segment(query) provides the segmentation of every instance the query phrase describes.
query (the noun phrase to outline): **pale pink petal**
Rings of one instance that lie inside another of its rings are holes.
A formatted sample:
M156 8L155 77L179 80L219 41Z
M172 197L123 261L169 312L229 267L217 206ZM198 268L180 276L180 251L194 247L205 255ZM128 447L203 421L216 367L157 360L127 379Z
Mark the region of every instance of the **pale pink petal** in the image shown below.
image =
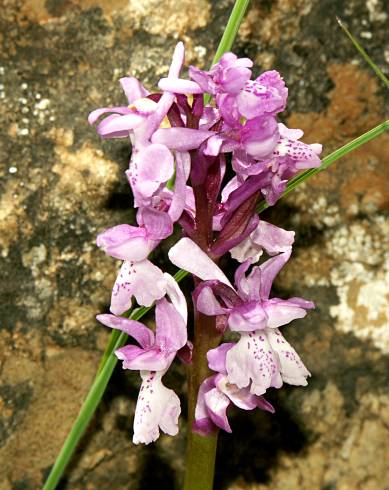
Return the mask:
M97 320L106 326L115 329L119 330L126 333L135 339L141 346L143 348L151 347L154 343L154 333L148 328L141 323L137 321L126 318L113 315L109 314L101 314L96 316Z
M96 240L97 246L101 247L108 255L122 260L139 261L146 259L155 246L155 242L147 239L145 229L140 227L134 227L126 224L122 224L108 229L98 235Z
M156 345L164 352L173 352L175 353L187 343L187 331L186 324L183 318L173 305L164 298L157 302L155 314L156 316Z
M126 96L129 104L131 104L138 99L145 98L149 93L138 80L134 77L125 77L118 79Z
M139 394L135 413L134 424L134 432L133 441L135 445L141 443L148 444L153 442L159 437L160 429L168 435L176 435L178 432L178 418L181 412L180 401L178 397L173 390L166 388L162 383L161 378L164 373L160 373L141 371L142 383Z
M98 125L96 129L98 134L103 137L107 138L111 137L115 137L129 135L129 132L139 126L145 121L145 116L137 114L133 112L129 114L119 116L119 115L114 114L106 118L100 123Z
M219 391L225 394L232 402L236 406L242 409L247 410L251 410L257 407L257 396L250 393L249 387L243 388L238 388L236 385L229 382L227 376L220 374L215 378L215 384Z
M226 184L221 193L221 202L224 203L226 202L230 194L238 188L241 184L241 183L235 175L227 184Z
M174 158L172 154L166 146L159 144L153 144L148 146L137 155L138 168L131 168L132 172L132 176L136 179L136 182L129 181L138 193L143 197L149 198L174 175Z
M275 328L287 324L296 319L306 317L306 312L305 308L313 308L314 304L310 302L306 301L306 305L302 306L298 303L293 301L293 298L288 300L284 300L276 298L273 298L263 304L268 318L267 325L268 328Z
M279 130L280 136L284 137L290 140L295 140L293 141L300 139L304 134L304 132L300 129L290 129L286 127L283 123L278 123Z
M311 375L304 365L296 352L291 345L287 342L278 329L266 329L266 335L271 346L278 356L280 364L280 369L283 381L289 384L304 386L308 384L306 378Z
M171 262L178 267L191 273L203 280L209 280L216 279L232 288L231 284L220 268L216 265L198 245L189 238L185 237L178 241L170 250L168 254Z
M179 75L184 61L185 54L185 50L183 42L179 41L181 42L178 42L173 53L172 61L169 70L168 77L171 78L178 78Z
M159 241L168 237L173 233L173 224L171 219L167 213L162 211L157 210L150 207L142 207L138 212L137 219L141 221L146 230L148 237L154 241Z
M197 129L199 130L188 128L175 127L171 128L162 128L155 131L151 139L152 143L165 145L172 150L181 151L186 151L198 148L205 140L214 134L214 132Z
M208 415L214 424L218 427L224 430L229 433L233 432L232 431L228 421L227 413L227 409L230 404L230 399L216 388L214 388L205 393L204 398L205 403L207 410Z
M122 365L123 369L135 370L139 370L162 371L168 369L172 362L175 356L175 352L171 353L162 352L159 348L156 347L148 349L141 349L133 345L127 345L116 350L115 354L117 358L123 361Z
M251 394L260 395L264 394L269 387L281 388L282 384L279 361L277 356L273 351L269 343L265 334L261 331L250 333L242 333L239 342L227 352L226 365L229 382L235 384L240 388L248 387L251 383L250 390Z
M236 344L232 343L221 343L217 348L211 349L207 352L208 365L210 369L218 373L227 374L226 367L226 358L227 352Z
M258 246L266 250L269 255L275 255L275 254L288 251L292 245L294 241L295 232L283 230L283 229L264 221L260 221L257 228L250 236L251 240Z
M203 282L196 290L195 300L198 311L206 315L211 316L222 315L227 313L229 309L222 307L212 291L212 288L206 285L203 286Z
M261 299L265 300L269 298L269 296L272 284L276 276L289 259L291 254L291 249L268 260L260 266L261 276L261 289L260 291Z
M171 301L176 310L180 313L186 325L188 313L187 308L187 303L184 295L175 279L168 273L164 273L166 293Z
M256 244L251 238L251 235L244 239L241 243L230 250L231 257L240 262L244 262L249 260L253 263L257 262L263 253L263 250L261 246Z
M120 315L130 308L132 303L131 299L134 295L139 304L145 306L151 306L154 301L163 297L165 293L165 280L162 271L148 260L145 260L137 263L125 261L122 266L113 288L111 300L111 305L110 309L113 314Z
M200 94L204 92L197 83L193 81L183 79L163 78L159 80L158 86L162 91L167 91L179 94Z
M195 420L192 429L195 432L205 436L211 434L216 428L209 416L207 408L205 402L205 394L215 387L214 381L217 376L212 376L205 379L200 386L197 398L197 401L195 411Z
M88 122L89 124L93 124L98 120L100 116L107 113L121 115L132 113L131 109L127 107L123 107L119 106L120 107L114 107L100 108L93 111L89 114L88 118Z
M185 169L186 161L187 161L186 154L181 152L177 152L176 157L176 173L174 187L174 192L172 196L171 203L169 208L168 213L173 223L177 221L180 217L185 208L186 198L187 194Z
M264 328L267 324L267 316L266 312L260 303L254 302L256 303L249 303L240 307L233 309L228 318L228 326L231 331L246 332L252 332L252 331Z

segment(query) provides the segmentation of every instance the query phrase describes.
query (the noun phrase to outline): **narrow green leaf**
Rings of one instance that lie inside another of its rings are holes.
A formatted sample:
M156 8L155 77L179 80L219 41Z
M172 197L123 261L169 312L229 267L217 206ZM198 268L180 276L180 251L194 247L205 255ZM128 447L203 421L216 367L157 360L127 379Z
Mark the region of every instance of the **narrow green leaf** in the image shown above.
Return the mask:
M370 66L374 71L378 77L382 80L386 87L389 88L389 80L384 74L380 68L375 64L361 45L349 30L339 17L336 18L340 26L345 33L354 45L358 51L364 59Z

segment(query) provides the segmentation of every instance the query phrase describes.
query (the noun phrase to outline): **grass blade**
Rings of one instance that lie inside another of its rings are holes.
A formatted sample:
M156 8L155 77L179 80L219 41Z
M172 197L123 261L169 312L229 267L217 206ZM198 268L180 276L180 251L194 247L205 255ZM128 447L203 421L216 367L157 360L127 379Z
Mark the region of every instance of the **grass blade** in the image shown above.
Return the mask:
M384 74L380 68L375 64L361 45L353 35L339 17L337 17L337 21L344 32L348 37L354 45L357 50L374 71L376 74L382 81L389 90L389 80Z

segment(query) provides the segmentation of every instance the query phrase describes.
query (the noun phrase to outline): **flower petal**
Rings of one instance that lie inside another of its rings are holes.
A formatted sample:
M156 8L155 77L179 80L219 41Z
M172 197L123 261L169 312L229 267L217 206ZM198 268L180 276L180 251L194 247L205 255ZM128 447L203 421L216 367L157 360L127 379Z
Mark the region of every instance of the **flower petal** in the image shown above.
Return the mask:
M205 130L186 128L175 127L173 128L162 128L155 131L151 139L152 142L162 144L173 150L180 151L186 151L196 149L208 138L214 134L214 132Z
M137 321L122 317L117 316L110 314L101 314L96 316L97 320L104 325L114 329L119 330L126 333L130 336L134 338L141 346L143 348L151 347L154 343L154 334L149 328L145 326L141 323Z
M266 312L260 303L256 302L249 302L232 310L228 319L228 326L231 331L250 332L266 327L267 323L267 316Z
M198 310L202 313L209 316L213 316L226 314L229 310L221 306L208 282L203 282L197 286L193 294L194 301Z
M265 302L264 307L268 318L267 325L268 328L275 328L287 324L296 319L306 317L306 312L305 308L313 308L314 304L311 302L303 300L305 302L305 306L303 306L299 303L294 301L294 299L284 300L276 298L272 298L271 300Z
M156 241L148 240L146 236L146 231L144 228L131 226L126 224L122 224L108 229L98 235L96 240L97 246L101 247L108 255L122 260L139 261L145 260L156 244Z
M164 273L166 292L174 307L179 312L183 319L186 325L187 321L188 312L187 309L187 303L184 295L178 284L172 276L168 273Z
M217 347L208 351L207 355L208 365L210 369L219 373L227 374L226 367L226 357L227 353L236 343L222 343Z
M231 284L219 267L215 264L197 244L187 237L184 237L175 244L170 250L168 254L170 261L175 265L195 275L203 280L209 280L216 279L232 288Z
M132 111L132 110L127 107L123 107L119 106L121 107L114 107L100 108L93 111L89 114L88 119L88 123L92 125L93 124L98 120L101 115L108 113L121 115L125 115L133 112Z
M175 353L187 343L187 331L186 324L183 318L173 305L164 298L157 302L155 316L156 314L156 345L164 352L173 352Z
M135 156L133 161L127 174L130 183L133 189L136 199L141 202L143 198L147 199L153 196L174 174L174 158L172 154L166 146L159 144L151 144L142 150Z
M165 293L165 280L162 271L148 260L135 263L127 261L124 262L114 285L111 298L111 305L110 309L113 314L120 315L130 308L132 303L131 299L134 295L139 304L145 306L151 306L154 301L163 297Z
M205 401L205 394L216 386L214 382L216 376L212 376L205 379L200 386L197 398L197 401L195 411L195 420L193 424L192 430L204 436L211 434L217 428L209 417Z
M208 414L213 423L218 427L224 430L229 433L233 432L232 431L228 420L227 413L227 409L230 404L230 399L216 388L214 388L205 393L204 399Z
M172 221L167 213L162 211L157 210L150 207L141 207L138 212L138 221L141 221L147 232L147 236L154 241L158 241L166 238L170 236L173 232L173 225Z
M131 104L138 99L145 98L149 93L138 80L134 77L121 77L119 81L126 96L129 104Z
M149 349L141 349L133 345L127 345L116 350L115 354L117 358L123 361L122 365L123 369L137 370L163 371L168 369L172 362L175 356L175 353L170 353L162 352L157 346Z
M115 114L109 116L99 123L96 129L97 132L101 137L106 138L124 137L129 136L130 131L138 127L145 121L145 116L133 112L122 116Z
M193 81L183 79L163 78L159 80L158 86L161 90L179 94L200 94L204 92L197 83Z
M311 375L302 362L296 351L293 348L286 340L278 329L267 329L266 335L272 348L278 355L280 363L280 368L283 381L289 384L304 386L308 384L306 378Z
M171 203L169 208L168 213L173 223L177 221L180 217L185 208L187 193L186 183L187 177L185 173L188 165L188 160L189 154L181 152L176 152L176 172L174 188L174 192L172 196ZM189 172L190 170L190 159L189 161Z
M257 228L250 236L251 239L254 244L266 250L269 255L274 255L279 253L288 251L294 242L295 231L288 231L264 221L260 221Z
M261 286L260 293L261 299L266 300L269 296L272 284L276 276L289 259L291 254L291 249L268 260L264 263L259 266L261 273Z
M240 388L244 388L250 385L251 381L250 393L257 395L263 395L269 387L281 388L282 384L279 361L277 356L273 351L263 331L258 331L251 333L242 333L239 342L227 352L226 365L229 382L235 384Z
M180 401L178 397L173 390L166 388L162 383L161 378L164 373L158 373L145 371L141 372L142 382L139 394L135 414L133 443L137 444L141 443L148 444L155 441L159 436L159 429L170 435L176 435L178 432L178 418L181 412Z

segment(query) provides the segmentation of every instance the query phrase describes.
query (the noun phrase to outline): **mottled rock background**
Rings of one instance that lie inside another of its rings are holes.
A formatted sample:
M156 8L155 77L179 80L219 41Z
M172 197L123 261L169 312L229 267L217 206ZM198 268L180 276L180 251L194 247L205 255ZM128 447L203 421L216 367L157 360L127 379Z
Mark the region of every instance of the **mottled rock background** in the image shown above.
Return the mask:
M109 333L93 319L107 306L118 263L95 248L95 234L106 227L133 219L131 200L124 176L130 150L126 141L100 141L86 122L87 113L94 108L124 102L117 79L129 73L139 77L150 87L165 73L177 38L186 41L188 62L208 67L231 7L231 0L1 0L0 21L1 185L1 279L0 490L37 490L50 469L93 378ZM298 230L294 256L277 283L278 295L300 295L317 301L317 310L305 319L283 329L285 334L296 346L313 375L307 388L285 388L270 395L278 411L274 416L262 413L235 413L232 422L234 436L221 436L215 489L383 490L389 488L388 462L389 246L388 134L343 159L285 199L266 216L276 223ZM326 154L382 121L385 116L385 91L337 26L334 15L340 15L363 42L369 53L388 75L388 4L381 0L253 0L235 47L236 53L254 58L258 71L273 67L281 71L290 89L289 107L283 118L289 125L305 129L307 142L323 142ZM181 417L181 435L174 439L163 436L153 447L132 446L130 436L139 380L136 374L118 371L60 488L79 490L178 488L182 476L185 422ZM184 393L184 371L176 368L167 380ZM160 264L169 267L161 254Z

